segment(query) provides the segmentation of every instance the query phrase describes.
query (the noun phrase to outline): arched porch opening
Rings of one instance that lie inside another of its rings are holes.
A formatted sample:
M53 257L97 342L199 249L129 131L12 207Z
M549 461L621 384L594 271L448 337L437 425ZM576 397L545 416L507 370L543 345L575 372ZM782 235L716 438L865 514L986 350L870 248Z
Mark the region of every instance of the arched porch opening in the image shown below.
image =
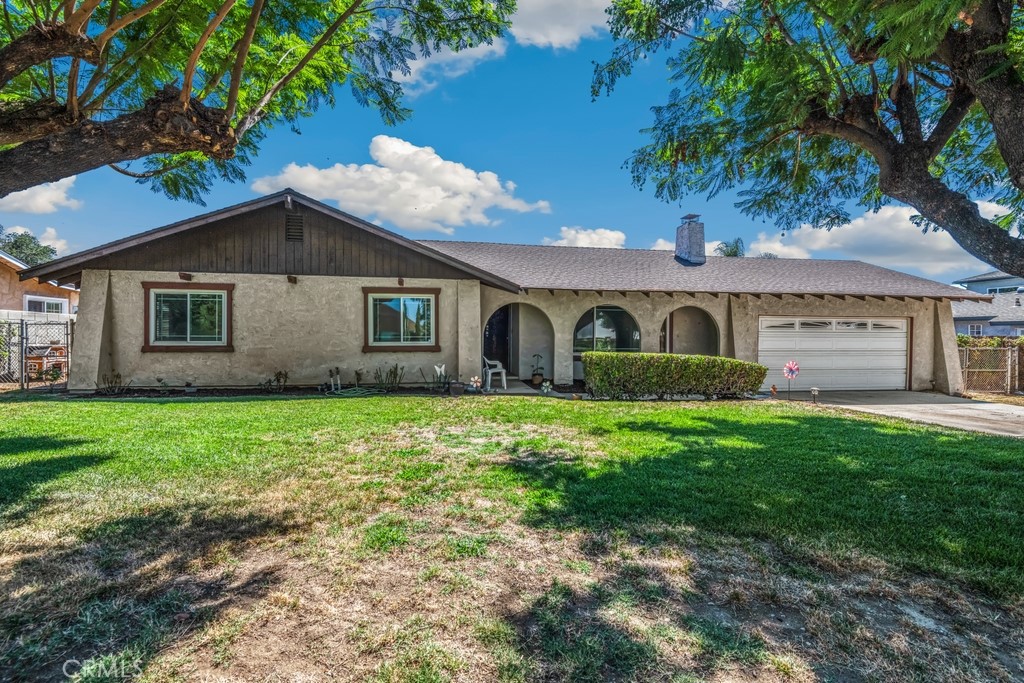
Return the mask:
M553 377L554 357L554 328L546 313L538 307L524 303L511 303L498 308L489 318L483 329L483 356L491 360L498 360L507 368L509 376L529 380L534 368L539 366L545 378Z
M662 326L660 338L660 351L664 353L699 355L719 355L720 344L718 327L711 315L703 309L695 306L682 306L669 313Z

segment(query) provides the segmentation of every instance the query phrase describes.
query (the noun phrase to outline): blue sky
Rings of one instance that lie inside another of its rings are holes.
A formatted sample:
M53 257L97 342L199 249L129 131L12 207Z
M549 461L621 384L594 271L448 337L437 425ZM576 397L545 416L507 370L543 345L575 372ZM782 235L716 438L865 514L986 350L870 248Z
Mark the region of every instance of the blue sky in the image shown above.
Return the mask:
M283 127L270 134L243 184L220 184L206 198L209 209L170 200L107 168L0 200L0 226L27 230L68 253L289 186L416 239L453 239L649 248L672 238L681 214L701 213L709 241L742 237L751 252L771 251L783 257L856 258L942 281L990 269L963 252L945 233L924 235L908 221L914 211L898 206L854 220L851 225L828 233L804 228L782 237L774 226L744 217L733 205L733 196L689 197L680 205L666 204L633 187L623 161L646 140L640 131L651 123L650 106L663 102L669 89L663 57L654 58L621 83L613 95L590 102L589 85L593 61L605 59L612 44L602 30L604 0L567 0L563 3L521 0L512 36L461 55L443 55L417 66L407 87L414 116L397 127L384 127L375 111L360 108L347 93L341 93L335 110L324 109L302 124L300 136Z

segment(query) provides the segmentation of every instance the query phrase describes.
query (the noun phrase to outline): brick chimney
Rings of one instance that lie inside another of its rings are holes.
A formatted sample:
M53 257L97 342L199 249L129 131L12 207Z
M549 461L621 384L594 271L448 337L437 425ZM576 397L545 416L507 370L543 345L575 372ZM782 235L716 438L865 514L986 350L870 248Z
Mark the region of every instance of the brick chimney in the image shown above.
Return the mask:
M675 248L675 254L677 258L692 264L702 264L706 263L705 249L704 224L699 220L700 216L696 214L688 214L682 218L682 222L677 229Z

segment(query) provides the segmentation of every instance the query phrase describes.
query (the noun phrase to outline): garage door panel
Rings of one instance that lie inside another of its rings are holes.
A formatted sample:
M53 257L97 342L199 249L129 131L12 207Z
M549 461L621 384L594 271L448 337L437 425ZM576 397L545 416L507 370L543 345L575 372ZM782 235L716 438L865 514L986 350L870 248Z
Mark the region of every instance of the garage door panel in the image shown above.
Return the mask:
M796 360L802 370L792 385L793 389L805 390L815 386L823 390L854 389L905 389L907 385L907 325L905 319L881 319L868 322L848 319L834 319L833 329L811 328L800 329L799 318L778 318L763 319L759 327L758 361L769 368L764 388L774 384L783 389L788 385L781 368L790 360ZM827 320L814 317L814 321Z

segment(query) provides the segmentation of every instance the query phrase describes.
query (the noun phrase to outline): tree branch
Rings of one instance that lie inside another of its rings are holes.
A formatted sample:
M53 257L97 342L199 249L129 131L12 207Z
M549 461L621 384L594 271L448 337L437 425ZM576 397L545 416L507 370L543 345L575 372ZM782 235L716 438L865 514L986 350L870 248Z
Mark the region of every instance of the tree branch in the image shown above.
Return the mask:
M264 108L316 55L331 39L340 28L359 8L365 0L355 0L325 31L317 41L297 63L284 76L271 86L250 111L245 114L238 126L238 137L240 138L250 129L257 124L262 117Z
M192 86L199 58L213 34L233 7L237 0L225 0L211 22L207 26L194 47L183 72L183 86L181 91L182 105L186 107L191 96Z
M949 104L939 119L925 143L928 149L929 162L934 160L955 132L976 101L974 94L967 87L955 86L952 93Z
M167 153L198 152L217 159L229 159L233 157L237 141L223 110L209 107L193 98L185 110L180 106L180 90L167 85L140 109L107 121L82 121L47 137L26 142L0 153L0 197L44 183L51 182L104 165L122 163L155 154Z
M99 52L94 43L89 37L68 32L64 25L56 24L48 24L40 27L34 26L28 29L23 35L0 48L0 89L17 75L36 65L46 63L56 58L70 56L95 64L99 58Z
M229 120L233 119L236 113L239 91L241 83L244 65L248 56L265 0L255 0L239 47L236 53L236 58L231 73L226 109Z

